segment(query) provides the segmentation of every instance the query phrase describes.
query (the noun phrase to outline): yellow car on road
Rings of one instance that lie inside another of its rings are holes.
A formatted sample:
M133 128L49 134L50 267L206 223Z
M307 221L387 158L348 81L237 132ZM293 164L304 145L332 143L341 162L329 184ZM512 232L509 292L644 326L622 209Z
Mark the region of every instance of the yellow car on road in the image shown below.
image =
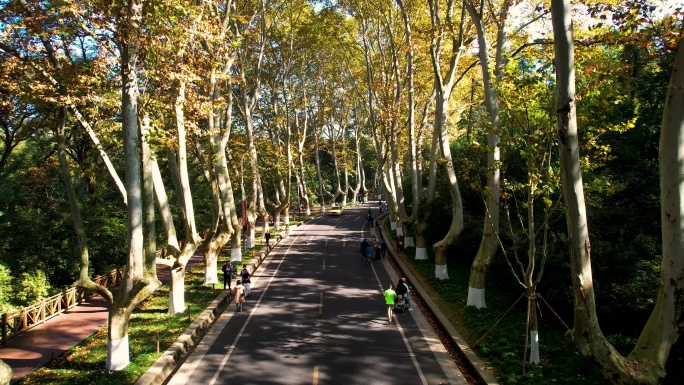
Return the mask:
M338 216L343 214L344 208L345 207L339 206L332 206L328 213L331 215L336 215Z

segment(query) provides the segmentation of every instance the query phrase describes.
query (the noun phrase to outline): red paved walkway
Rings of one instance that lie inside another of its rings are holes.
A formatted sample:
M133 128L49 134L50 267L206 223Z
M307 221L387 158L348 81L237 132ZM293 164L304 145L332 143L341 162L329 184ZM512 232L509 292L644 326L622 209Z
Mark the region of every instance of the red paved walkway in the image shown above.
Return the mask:
M58 356L99 329L106 324L108 315L106 303L101 297L97 296L86 302L71 309L67 312L29 330L7 341L5 345L0 345L0 358L8 364L13 370L12 383L22 378L34 370L46 364L54 357ZM158 277L164 284L168 284L168 267L158 264ZM194 255L186 267L189 268L204 259L200 253Z

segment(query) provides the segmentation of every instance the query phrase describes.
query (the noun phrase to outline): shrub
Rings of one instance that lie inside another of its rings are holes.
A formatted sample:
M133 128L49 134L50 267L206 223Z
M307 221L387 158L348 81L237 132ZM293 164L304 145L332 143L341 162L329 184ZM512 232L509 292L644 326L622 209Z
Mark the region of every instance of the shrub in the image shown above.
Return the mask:
M48 296L50 285L44 272L38 269L34 274L28 273L23 273L20 278L16 279L15 281L13 297L13 304L20 306L25 306L37 301L38 299Z

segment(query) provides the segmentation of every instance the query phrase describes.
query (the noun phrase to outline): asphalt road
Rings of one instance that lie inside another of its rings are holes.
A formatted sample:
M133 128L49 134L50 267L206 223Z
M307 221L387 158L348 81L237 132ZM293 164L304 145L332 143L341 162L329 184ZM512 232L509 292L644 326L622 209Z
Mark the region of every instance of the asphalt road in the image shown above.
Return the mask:
M465 380L423 317L416 311L395 315L395 322L388 325L382 290L390 283L396 283L397 279L386 261L367 267L362 261L359 250L359 239L362 233L373 238L364 220L368 205L346 210L342 216L323 216L292 231L290 238L283 241L273 250L252 278L252 294L245 304L245 311L237 314L233 304L222 314L195 350L167 383L172 384L393 384L466 384Z

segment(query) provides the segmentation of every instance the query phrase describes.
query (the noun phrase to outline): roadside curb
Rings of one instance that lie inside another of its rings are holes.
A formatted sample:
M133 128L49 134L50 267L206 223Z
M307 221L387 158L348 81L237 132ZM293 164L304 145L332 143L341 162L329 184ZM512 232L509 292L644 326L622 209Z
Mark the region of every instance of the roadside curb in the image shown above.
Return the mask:
M181 362L187 355L201 340L214 323L214 322L225 310L232 301L229 291L224 290L218 296L192 323L183 333L154 363L135 383L135 385L156 385L164 383ZM252 275L263 262L268 254L264 251L260 251L250 262L247 267ZM278 236L269 251L273 249L283 238Z
M225 310L232 301L228 291L222 291L218 296L193 322L183 333L154 363L135 383L135 385L156 385L164 383L168 377L178 366L187 355L201 340L214 323L214 322ZM285 238L280 235L278 235L273 243L273 247L267 248L268 251L260 251L250 262L247 267L252 275L264 261L272 249L280 243ZM299 223L304 224L319 217L316 216Z
M201 339L217 317L223 312L231 300L228 291L223 291L193 322L183 333L155 362L136 382L135 385L162 384L175 368L180 361Z
M479 358L437 305L428 294L426 290L419 284L415 276L410 270L404 261L405 256L400 256L396 250L396 246L392 239L386 231L384 226L381 227L383 237L386 241L392 257L403 273L411 283L414 290L420 297L424 304L434 316L436 320L458 348L468 364L483 384L492 385L500 385L492 371L484 361ZM386 217L382 219L383 223L387 218Z

